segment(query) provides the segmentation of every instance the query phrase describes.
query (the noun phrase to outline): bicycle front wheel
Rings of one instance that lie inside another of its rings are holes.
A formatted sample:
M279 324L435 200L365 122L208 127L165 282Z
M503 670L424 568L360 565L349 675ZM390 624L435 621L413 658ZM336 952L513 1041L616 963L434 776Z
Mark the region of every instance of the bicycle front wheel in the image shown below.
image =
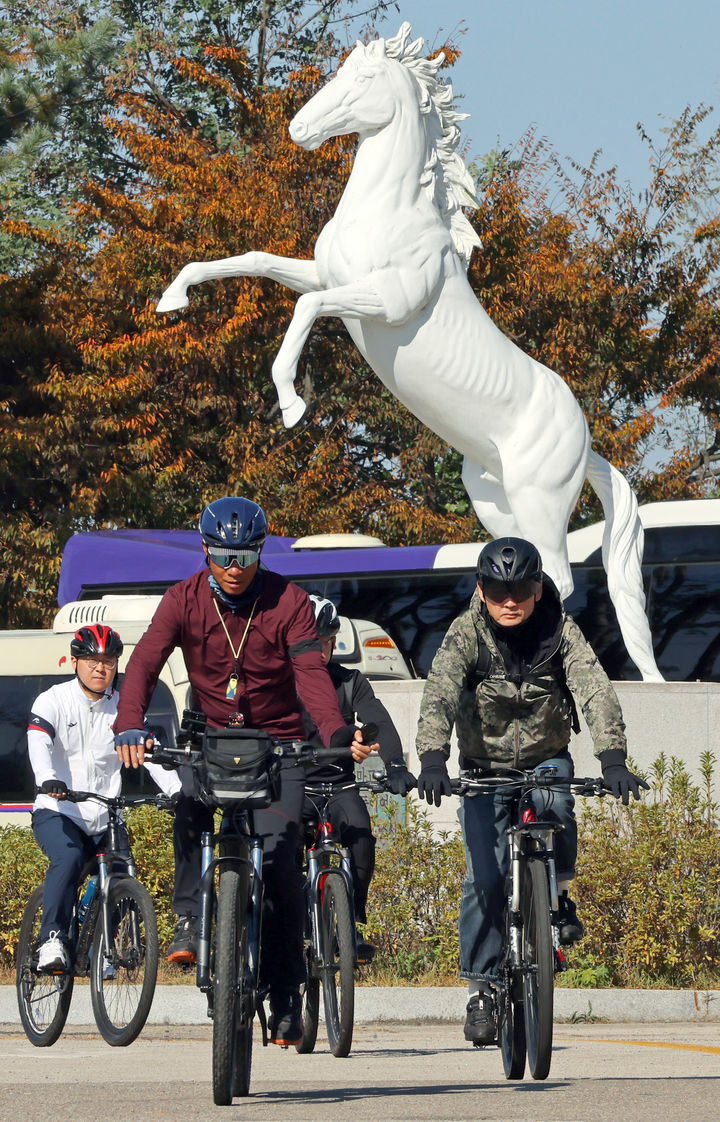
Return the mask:
M522 936L523 990L527 1052L531 1073L534 1079L545 1079L550 1072L553 1026L553 954L548 886L544 862L532 858L522 862L522 874L520 907L523 926Z
M249 899L249 882L247 874L229 866L220 868L218 891L215 949L215 983L213 1033L213 1095L215 1105L231 1105L233 1096L244 1096L249 1093L252 1058L252 1027L255 1008L255 993L247 978L247 926Z
M354 1013L354 936L349 899L345 882L338 876L328 876L325 880L321 907L322 925L322 942L324 966L323 977L323 995L327 1034L331 1052L335 1057L342 1058L348 1056L352 1044Z
M131 878L124 878L111 886L108 902L110 924L108 948L103 944L102 911L99 911L92 946L90 981L92 1007L97 1026L105 1041L112 1046L127 1046L135 1040L146 1023L155 991L158 963L158 937L156 916L150 895L143 885Z
M72 973L53 974L39 973L37 969L38 950L40 945L39 933L42 916L43 886L34 889L30 897L24 913L20 931L16 962L16 984L19 1013L24 1030L31 1043L38 1047L51 1046L57 1041L65 1025L71 1002L74 981Z
M304 956L306 976L304 982L301 986L303 1035L301 1039L295 1046L298 1053L305 1054L312 1053L316 1044L319 1021L319 1004L320 998L319 991L320 985L318 977L313 975L313 970L315 955L312 940L306 941Z

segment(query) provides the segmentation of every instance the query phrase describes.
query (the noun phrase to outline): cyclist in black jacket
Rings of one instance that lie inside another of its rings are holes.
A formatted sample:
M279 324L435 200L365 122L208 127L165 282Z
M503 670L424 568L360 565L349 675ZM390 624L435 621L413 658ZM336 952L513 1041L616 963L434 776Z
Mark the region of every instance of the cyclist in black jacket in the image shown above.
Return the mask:
M377 742L370 749L378 752L385 766L391 792L403 796L416 786L416 779L405 765L400 737L385 706L375 695L364 673L331 661L340 624L336 608L332 601L311 594L310 598L315 614L323 658L336 691L343 720L351 722L356 719L360 725L377 725ZM354 761L349 759L306 767L306 782L332 782L337 788L329 804L330 821L341 844L350 850L356 921L366 923L366 903L375 863L375 838L372 832L369 812L355 785ZM375 949L358 935L358 962L369 962ZM312 803L306 798L303 817L310 822L314 814Z

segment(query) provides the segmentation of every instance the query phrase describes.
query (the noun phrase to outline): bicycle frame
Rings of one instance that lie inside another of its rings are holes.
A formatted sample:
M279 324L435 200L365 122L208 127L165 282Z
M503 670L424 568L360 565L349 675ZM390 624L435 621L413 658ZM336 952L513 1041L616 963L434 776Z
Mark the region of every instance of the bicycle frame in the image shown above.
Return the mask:
M507 792L509 824L506 830L509 864L506 883L505 944L496 976L488 980L494 991L498 1017L499 1042L507 1078L520 1079L525 1069L526 1048L533 1078L544 1079L549 1072L552 1046L553 976L567 967L560 943L559 903L555 857L555 832L562 827L538 817L532 795L539 791L566 788L575 794L602 795L608 793L602 779L583 779L559 776L554 765L541 765L533 771L508 770L482 773L465 772L451 784L456 794Z
M210 968L212 936L213 905L215 897L214 880L216 868L227 866L250 869L250 906L248 918L248 967L253 980L253 990L256 986L259 970L260 931L263 887L262 874L263 840L250 831L249 812L241 807L235 808L228 806L223 811L220 835L205 831L201 836L201 879L196 976L196 985L208 997L208 1012L212 1016L214 991ZM243 852L214 854L218 842L224 848L241 848Z
M327 954L321 936L321 911L324 886L329 876L340 877L343 881L350 908L354 941L355 937L355 918L350 853L348 849L337 844L332 835L332 825L329 818L329 801L337 788L331 783L306 786L306 795L316 808L318 819L313 846L306 847L306 906L311 922L311 932L314 954L313 975L323 979L334 967L328 961ZM354 957L357 961L357 948L355 944ZM314 796L320 799L319 803L314 803Z

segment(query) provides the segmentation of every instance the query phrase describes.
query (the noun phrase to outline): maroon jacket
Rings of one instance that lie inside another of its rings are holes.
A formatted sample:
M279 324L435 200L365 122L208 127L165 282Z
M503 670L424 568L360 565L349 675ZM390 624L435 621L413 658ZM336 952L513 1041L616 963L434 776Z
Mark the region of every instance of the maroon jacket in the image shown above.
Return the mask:
M252 599L235 613L214 596L206 569L171 587L163 597L148 628L130 657L122 684L122 693L114 728L117 733L141 727L161 669L174 647L182 649L197 707L206 714L211 725L223 728L234 713L242 712L246 727L260 728L279 738L304 738L303 707L307 710L327 746L333 733L344 724L335 691L321 656L313 611L306 593L279 575L262 569L259 598L237 666L215 605L219 608L236 651L241 641L252 607ZM239 678L234 701L226 698L227 683L234 672Z

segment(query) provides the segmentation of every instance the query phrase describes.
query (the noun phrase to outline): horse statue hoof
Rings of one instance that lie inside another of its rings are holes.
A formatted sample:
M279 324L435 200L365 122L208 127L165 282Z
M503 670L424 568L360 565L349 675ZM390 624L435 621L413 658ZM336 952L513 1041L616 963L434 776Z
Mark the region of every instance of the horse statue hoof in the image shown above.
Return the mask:
M288 406L281 409L284 426L290 428L297 424L302 418L306 410L306 405L301 397L296 396L293 402Z
M187 307L189 303L188 295L173 295L166 291L156 306L156 312L161 313L167 313L183 309Z

